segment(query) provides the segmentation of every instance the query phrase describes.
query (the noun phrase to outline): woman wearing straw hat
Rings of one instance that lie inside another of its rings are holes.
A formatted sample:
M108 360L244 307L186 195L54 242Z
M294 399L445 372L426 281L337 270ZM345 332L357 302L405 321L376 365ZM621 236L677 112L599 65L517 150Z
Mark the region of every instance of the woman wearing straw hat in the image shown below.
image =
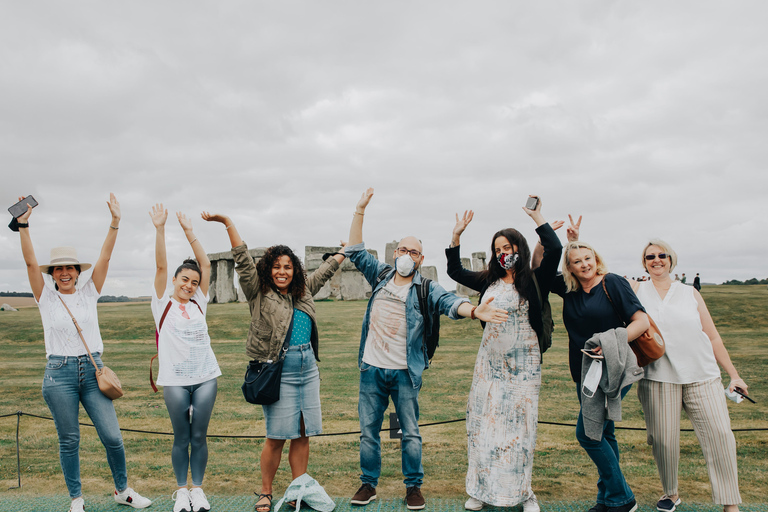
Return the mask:
M30 285L42 317L47 361L42 388L43 396L53 417L58 434L60 462L72 502L69 512L83 512L84 504L81 488L79 450L80 433L78 420L79 403L83 404L105 448L115 487L114 498L117 503L139 508L147 508L152 502L128 487L125 453L113 402L99 390L93 366L67 308L78 321L95 361L101 367L103 344L99 330L97 311L97 301L105 281L118 230L120 218L120 206L114 195L110 194L108 205L111 215L111 220L105 241L90 278L78 288L76 286L81 273L93 265L78 261L76 250L71 247L58 247L51 249L51 264L38 265L30 235L28 221L32 211L31 207L17 219L23 256L26 264ZM54 287L46 285L43 274L51 275Z

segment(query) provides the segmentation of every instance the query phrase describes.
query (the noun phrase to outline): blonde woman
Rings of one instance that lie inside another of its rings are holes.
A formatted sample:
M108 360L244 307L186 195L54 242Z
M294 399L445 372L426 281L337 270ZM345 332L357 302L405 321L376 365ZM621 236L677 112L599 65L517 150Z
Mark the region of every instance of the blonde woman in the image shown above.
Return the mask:
M669 244L659 239L648 242L642 252L641 264L650 277L650 281L630 283L644 307L656 322L665 340L666 352L661 358L645 367L645 376L638 386L638 396L643 407L648 437L658 469L664 493L657 503L657 511L672 512L681 502L678 490L678 474L681 409L686 410L703 450L712 487L713 501L723 506L725 512L738 512L741 501L738 484L735 438L731 430L729 414L722 385L719 364L730 377L729 390L747 394L748 386L740 377L732 362L699 290L672 279L670 274L677 264L677 255Z
M582 381L582 351L586 342L595 335L626 326L627 341L632 341L648 328L649 324L646 313L626 280L618 275L608 273L607 267L598 253L588 244L572 240L565 246L562 273L555 281L551 291L563 297L563 320L569 336L569 359L571 376L579 389ZM613 420L604 420L602 428L602 434L597 441L586 433L583 410L580 410L576 432L577 440L593 461L599 473L597 500L590 512L633 512L638 509L635 497L625 479L619 464L619 450ZM622 399L629 389L627 385L621 391ZM613 305L606 294L605 288L613 301ZM578 391L580 403L583 395Z

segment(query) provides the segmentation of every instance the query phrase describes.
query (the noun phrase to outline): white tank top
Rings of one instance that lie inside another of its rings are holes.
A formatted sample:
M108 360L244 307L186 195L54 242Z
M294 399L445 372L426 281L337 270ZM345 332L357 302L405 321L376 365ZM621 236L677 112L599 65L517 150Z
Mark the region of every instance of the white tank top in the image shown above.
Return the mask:
M666 351L661 358L645 367L645 378L654 381L681 384L706 381L721 376L714 354L711 341L703 330L693 287L674 281L662 301L651 280L639 284L637 295L643 306L658 326L665 341Z

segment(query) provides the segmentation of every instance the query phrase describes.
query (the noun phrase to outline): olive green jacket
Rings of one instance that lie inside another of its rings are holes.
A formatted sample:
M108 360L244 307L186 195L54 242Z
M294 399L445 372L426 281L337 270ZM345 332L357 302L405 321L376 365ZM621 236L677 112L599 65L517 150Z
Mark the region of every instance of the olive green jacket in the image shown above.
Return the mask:
M266 294L261 293L259 280L255 262L248 252L247 246L244 244L232 249L240 285L249 303L251 315L251 322L246 343L246 352L249 358L260 361L277 360L291 322L294 307L304 312L312 319L311 345L318 362L318 333L314 303L312 298L333 275L339 267L339 263L333 258L329 258L305 280L307 285L304 295L296 302L290 294L283 295L271 288ZM304 271L303 267L294 271Z

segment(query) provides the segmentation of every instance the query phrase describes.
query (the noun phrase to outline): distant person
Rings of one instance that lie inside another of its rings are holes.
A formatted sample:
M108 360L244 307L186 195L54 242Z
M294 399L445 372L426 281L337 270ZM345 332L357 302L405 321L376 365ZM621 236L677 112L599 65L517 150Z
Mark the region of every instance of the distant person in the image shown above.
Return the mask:
M696 275L693 282L693 287L698 291L702 290L701 289L701 283L699 273L696 273Z
M681 502L678 487L678 471L680 444L680 418L682 408L686 411L704 453L715 503L724 506L724 512L738 512L741 501L738 485L736 446L722 385L719 364L730 376L728 388L731 392L736 389L747 395L748 387L738 374L698 290L672 281L670 274L677 262L677 255L668 243L660 240L651 240L643 250L641 262L652 279L647 283L630 283L644 307L656 322L665 341L666 351L663 356L645 367L645 376L638 386L638 396L643 408L647 429L647 437L657 465L664 493L657 503L657 509L662 512L673 512Z
M28 206L27 212L17 218L22 251L32 292L41 313L47 362L42 387L42 393L53 418L58 433L60 462L71 500L70 512L83 512L84 506L81 481L79 452L80 434L78 414L81 403L95 427L106 452L115 487L113 498L117 503L137 508L146 508L153 503L128 486L124 446L113 402L100 391L95 374L95 369L67 309L77 321L95 362L101 369L104 346L99 329L97 303L108 272L109 263L117 237L121 215L120 204L111 193L107 204L112 217L101 251L90 278L77 288L80 273L87 270L93 265L79 262L74 247L56 247L51 250L51 264L38 265L30 234L29 221L33 207ZM43 274L51 275L54 287L46 284Z
M596 503L589 512L634 512L637 508L636 499L621 470L619 462L619 448L616 438L614 421L605 417L605 404L591 402L593 396L585 395L582 374L591 360L581 349L592 347L596 337L599 342L594 345L603 352L605 371L614 377L611 381L616 387L609 390L611 403L619 403L642 373L642 369L637 368L636 361L627 344L641 335L650 325L645 311L626 280L618 275L609 273L605 264L599 255L590 245L577 241L570 241L565 248L561 274L554 282L552 291L563 298L563 321L569 335L569 360L571 375L576 385L581 407L577 421L576 436L579 443L593 461L599 474Z
M199 239L194 233L190 219L178 212L176 216L197 260L186 259L176 270L172 282L172 294L167 296L168 272L165 237L165 226L168 215L162 204L156 204L149 213L156 230L155 252L156 272L151 307L158 335L158 352L159 370L157 384L163 386L163 395L173 428L174 438L171 459L177 486L172 498L175 502L173 512L209 512L210 505L202 488L208 457L207 432L217 394L217 379L221 372L212 349L206 321L211 264ZM187 487L188 470L192 472L192 489Z
M685 273L682 273L681 279L680 280L682 284L686 284L687 279Z
M678 274L676 272L674 280L675 282L679 282L680 280L680 278Z
M537 432L538 400L541 383L541 356L540 341L543 337L542 304L538 298L537 288L545 301L556 274L563 246L552 228L541 215L541 199L535 209L523 209L537 224L537 231L543 246L543 258L535 270L531 268L531 253L525 237L516 229L506 228L494 234L491 243L491 258L487 270L479 272L463 269L460 257L460 237L473 218L473 211L465 211L461 219L457 213L450 246L446 251L448 276L456 282L480 293L480 302L485 295L494 297L491 305L507 310L509 317L503 325L486 324L477 357L467 405L468 467L465 490L470 497L464 505L467 510L481 510L485 504L500 507L511 507L522 503L524 512L539 512L540 508L531 486L533 463Z
M422 444L418 423L419 415L418 395L422 385L422 375L429 363L423 340L424 317L430 313L420 311L417 288L423 284L419 269L424 259L421 242L416 237L409 236L402 239L394 253L395 267L381 262L365 250L362 233L365 210L373 195L373 188L368 188L357 204L350 229L349 244L345 252L373 288L363 323L358 358L360 373L359 401L361 486L350 501L354 505L366 505L377 498L376 489L381 471L381 451L380 432L385 412L392 396L402 431L402 468L406 490L405 503L408 510L419 510L425 508L425 500L420 490L423 481ZM479 306L474 306L467 300L446 291L436 282L431 282L426 299L429 311L436 311L451 318L470 317L493 323L503 323L507 318L507 312L489 305L491 297Z
M250 305L251 319L245 350L250 359L262 362L278 359L287 336L290 343L285 353L278 402L262 406L266 424L266 438L260 458L261 488L255 507L256 512L269 512L272 507L274 478L279 467L285 441L290 439L288 458L293 480L307 473L309 454L309 437L322 434L322 419L319 390L320 380L317 364L319 360L319 338L313 297L335 273L345 258L344 253L337 253L325 261L308 276L297 255L286 245L276 245L268 248L258 263L254 261L231 219L227 216L203 212L205 221L218 222L224 225L229 237L241 288Z

